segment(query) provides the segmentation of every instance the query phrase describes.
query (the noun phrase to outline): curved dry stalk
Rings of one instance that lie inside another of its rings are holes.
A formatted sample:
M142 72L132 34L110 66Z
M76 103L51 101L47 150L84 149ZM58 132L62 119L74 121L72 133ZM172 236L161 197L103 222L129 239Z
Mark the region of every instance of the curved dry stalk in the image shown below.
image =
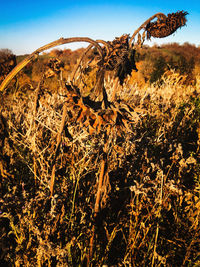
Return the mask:
M35 96L33 112L33 128L34 132L33 141L33 165L34 173L35 185L36 183L37 173L36 152L36 119L35 121L39 102L39 94L41 87L41 85L43 81L43 77L42 77L39 82L37 87L35 91Z
M84 57L92 48L93 46L93 44L90 44L82 54L77 63L71 75L71 81L73 82L75 78L75 76L77 72ZM106 49L107 52L107 56L110 52L111 45L107 42L103 40L96 40L97 43L100 43L104 45Z
M71 79L70 79L72 83L74 81L75 77L76 74L80 66L81 62L86 54L90 51L93 46L93 44L90 44L82 54L77 63L76 66L75 66L73 71L71 75Z
M24 68L27 64L33 60L34 60L38 57L38 53L34 53L36 52L32 53L32 54L28 56L15 67L6 77L3 81L0 86L0 91L3 91L5 88L9 83L16 75L20 70Z
M106 49L108 54L109 54L111 46L108 42L107 42L103 40L99 39L95 41L98 43L100 43L104 45Z
M161 18L166 19L166 15L162 13L156 13L156 14L152 16L141 25L133 34L129 41L129 46L130 48L135 37L140 31L142 29L152 20L157 17L159 19Z
M62 133L65 126L65 122L67 111L67 103L65 102L63 106L63 110L61 122L59 131L57 135L57 139L55 152L53 153L55 153L52 167L52 171L50 183L50 197L52 197L53 193L55 180L56 164L56 160L59 154L59 150L61 141Z
M60 45L68 43L77 42L88 42L92 44L92 45L96 47L102 59L103 57L103 51L100 45L95 41L94 40L87 37L74 37L70 38L61 38L46 45L39 48L31 54L28 56L22 61L9 73L0 86L0 91L3 91L5 88L9 83L16 75L20 70L24 68L27 64L38 57L38 54L46 50L54 47Z

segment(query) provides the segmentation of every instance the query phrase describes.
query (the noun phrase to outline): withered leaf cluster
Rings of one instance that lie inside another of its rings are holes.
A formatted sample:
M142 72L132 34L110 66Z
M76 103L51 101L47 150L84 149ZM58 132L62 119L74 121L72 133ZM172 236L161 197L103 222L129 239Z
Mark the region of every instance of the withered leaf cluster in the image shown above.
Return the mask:
M82 97L72 90L72 89L69 85L65 87L68 92L66 96L66 101L68 113L68 117L71 123L75 122L78 123L90 133L88 134L93 134L95 131L97 134L103 129L109 135L111 130L116 127L119 135L125 130L129 131L128 123L134 122L138 119L136 113L130 105L124 103L116 102L109 104L109 108L102 110L101 107L101 103L93 101L88 97Z
M61 70L64 66L64 64L60 59L56 58L51 58L46 65L47 69L45 73L46 77L48 78L60 73Z

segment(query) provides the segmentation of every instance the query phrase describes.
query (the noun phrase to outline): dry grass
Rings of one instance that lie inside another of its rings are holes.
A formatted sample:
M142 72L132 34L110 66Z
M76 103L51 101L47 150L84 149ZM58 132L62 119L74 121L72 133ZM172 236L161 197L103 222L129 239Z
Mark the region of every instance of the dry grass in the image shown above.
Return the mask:
M200 132L199 122L200 114L199 84L188 88L181 83L184 78L173 73L169 76L164 75L162 83L140 88L135 84L129 84L128 80L116 90L115 81L109 77L105 85L110 100L115 89L115 99L107 110L96 110L83 103L81 98L71 93L62 85L52 93L41 83L39 89L26 93L17 93L5 97L1 115L6 119L8 134L1 147L1 156L2 168L0 172L5 174L1 181L1 260L6 261L8 266L83 266L87 265L98 266L105 264L109 266L196 266L200 264L199 244L200 180L199 142ZM52 174L55 179L52 183ZM66 112L62 113L65 106Z

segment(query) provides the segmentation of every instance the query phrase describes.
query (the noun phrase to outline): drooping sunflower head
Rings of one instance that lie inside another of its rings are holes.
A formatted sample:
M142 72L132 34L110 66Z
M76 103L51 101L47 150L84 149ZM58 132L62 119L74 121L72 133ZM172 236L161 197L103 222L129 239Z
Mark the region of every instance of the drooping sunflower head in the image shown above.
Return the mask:
M185 26L187 21L186 16L188 13L184 11L179 11L175 13L168 14L166 18L163 18L163 17L154 22L149 22L146 27L147 34L147 38L149 39L152 37L150 36L157 38L163 38L168 36L174 33L177 29L183 27L181 26Z
M122 85L124 81L124 80L128 74L130 75L133 69L136 70L135 60L134 58L135 54L135 50L129 48L129 34L125 34L120 37L115 38L112 42L109 42L110 48L110 52L106 58L105 61L105 69L109 71L114 71L114 76L119 78L120 84Z

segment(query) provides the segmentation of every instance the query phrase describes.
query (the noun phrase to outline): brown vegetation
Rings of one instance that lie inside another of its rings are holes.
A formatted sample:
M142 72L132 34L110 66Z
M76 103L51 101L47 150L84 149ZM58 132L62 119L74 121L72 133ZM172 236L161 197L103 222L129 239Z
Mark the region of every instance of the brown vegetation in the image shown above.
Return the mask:
M6 49L1 49L0 52L0 84L3 81L8 74L16 65L16 56L12 54L12 52L10 50Z
M83 104L79 96L69 92L70 88L60 88L56 93L45 92L42 84L37 98L35 92L12 97L6 101L2 112L9 126L9 134L6 138L2 147L3 162L8 164L6 168L7 173L2 180L1 224L4 230L2 234L2 244L4 259L11 261L17 265L41 265L56 264L73 266L79 264L84 265L88 257L92 239L94 249L90 261L93 265L111 264L151 265L153 261L157 265L162 264L177 266L198 263L199 203L199 117L200 111L198 86L185 88L176 77L171 75L162 82L162 87L152 86L142 90L136 86L125 84L117 96L118 101L112 103L113 107L101 112ZM55 165L54 195L49 199L49 182L52 178L52 169ZM58 133L65 104L67 110L63 134L59 137ZM95 206L97 216L93 213L98 182L102 178L100 199ZM107 87L110 96L114 88ZM37 99L37 108L35 113L35 99ZM111 86L111 80L106 86ZM8 237L6 231L11 232Z
M195 82L189 84L183 68L166 70L165 57L160 56L158 61L152 61L153 70L149 76L139 71L144 83L139 86L134 77L135 58L139 69L154 53L171 53L164 48L145 48L146 54L129 45L131 40L125 35L110 42L89 40L90 46L84 50L77 62L77 52L55 50L40 57L42 64L37 61L38 69L29 64L45 49L70 40L86 40L86 38L77 38L60 39L37 50L22 61L4 81L0 88L4 89L18 72L15 87L9 86L9 90L1 96L0 138L0 157L1 189L0 204L1 258L2 264L9 266L100 266L105 265L114 266L198 266L200 259L199 251L200 181L199 139L200 135L200 113L199 80L194 76ZM28 90L22 90L17 82L22 75L29 77L31 85ZM47 78L46 71L50 68L53 72L53 76ZM188 73L193 74L194 65ZM69 65L69 57L71 61L74 68ZM138 34L137 30L132 37ZM18 73L22 68L24 72Z

